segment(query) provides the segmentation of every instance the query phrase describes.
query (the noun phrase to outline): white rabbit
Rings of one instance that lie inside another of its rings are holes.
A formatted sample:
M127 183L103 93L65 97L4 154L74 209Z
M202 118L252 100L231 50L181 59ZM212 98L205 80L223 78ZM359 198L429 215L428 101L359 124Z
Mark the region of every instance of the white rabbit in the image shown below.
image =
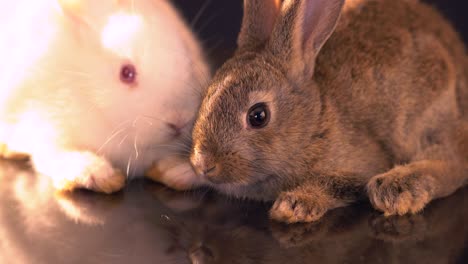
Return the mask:
M178 183L198 180L183 153L189 146L189 135L201 98L202 90L210 76L210 71L197 39L174 8L166 0L37 0L33 1L25 0L14 1L0 0L3 9L0 13L2 20L0 27L0 54L4 62L0 67L0 142L4 143L0 153L7 158L30 157L37 171L53 178L57 188L62 189L86 188L95 191L109 193L120 190L125 184L127 177L142 175L151 170L150 176L176 188Z

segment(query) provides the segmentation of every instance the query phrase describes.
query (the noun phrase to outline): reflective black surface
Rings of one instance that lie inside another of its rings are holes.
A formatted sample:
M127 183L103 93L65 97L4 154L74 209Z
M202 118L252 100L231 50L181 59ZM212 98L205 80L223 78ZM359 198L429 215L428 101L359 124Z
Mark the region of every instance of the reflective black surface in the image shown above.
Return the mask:
M135 181L122 192L114 195L102 195L84 191L69 193L54 193L47 178L35 175L23 164L0 161L1 196L0 205L0 263L242 263L453 263L468 263L467 249L468 227L468 189L464 189L445 199L433 202L422 214L414 216L385 218L365 204L331 211L324 219L316 223L288 226L269 221L267 216L268 204L231 200L205 190L180 193L171 191L160 185L144 181Z

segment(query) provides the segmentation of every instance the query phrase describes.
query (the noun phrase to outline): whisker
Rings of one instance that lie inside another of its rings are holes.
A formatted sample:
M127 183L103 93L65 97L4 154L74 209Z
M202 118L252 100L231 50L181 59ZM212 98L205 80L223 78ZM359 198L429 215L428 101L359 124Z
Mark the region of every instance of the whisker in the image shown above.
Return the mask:
M199 28L197 29L197 33L203 32L204 29L206 29L206 27L210 25L213 21L219 17L219 14L215 14L210 17L207 17L207 20L206 18L205 23L201 24Z
M148 119L157 121L167 123L167 121L163 119L148 115L140 115L143 117Z
M126 124L132 122L129 120L125 120L127 121L124 121L120 123L115 127L111 133L115 132L116 131L122 127L126 125Z
M98 154L101 153L102 149L111 141L116 137L127 129L129 129L125 127L121 129L111 135L101 146L97 151Z
M186 155L181 155L178 153L174 153L166 155L165 154L165 158L180 158L187 159L187 161L190 157Z
M134 138L134 145L135 155L135 159L136 161L139 157L139 153L137 143L138 134L136 134Z
M131 164L131 160L132 158L130 155L129 157L126 170L126 175L128 179L129 177L129 173Z
M154 150L164 148L174 149L178 150L185 149L191 149L190 147L180 143L179 144L175 143L171 145L169 144L163 144L153 145L147 149L152 150Z
M206 10L211 3L211 0L207 0L202 6L199 10L196 15L193 19L191 23L191 27L194 28L196 25L198 21L202 15Z
M218 39L215 43L210 46L212 47L207 48L205 52L208 54L212 54L217 48L219 48L220 45L223 44L223 40L222 39Z
M129 134L127 133L124 137L119 143L118 145L119 147L120 148L125 140L128 138Z

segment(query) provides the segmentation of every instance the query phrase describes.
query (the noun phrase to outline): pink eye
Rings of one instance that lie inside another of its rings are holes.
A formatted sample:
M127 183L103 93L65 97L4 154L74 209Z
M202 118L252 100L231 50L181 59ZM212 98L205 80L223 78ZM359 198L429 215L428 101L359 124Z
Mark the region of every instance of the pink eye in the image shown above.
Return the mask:
M133 84L137 81L136 80L137 73L134 65L130 64L126 64L121 67L120 76L120 80L125 83L128 84Z

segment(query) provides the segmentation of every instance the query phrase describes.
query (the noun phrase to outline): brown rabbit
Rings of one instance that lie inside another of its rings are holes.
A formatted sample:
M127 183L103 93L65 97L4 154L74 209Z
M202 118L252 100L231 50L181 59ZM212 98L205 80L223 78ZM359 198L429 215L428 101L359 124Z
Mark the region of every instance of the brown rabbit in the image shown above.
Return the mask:
M468 182L468 123L462 113L466 113L467 75L467 57L463 43L449 23L431 7L418 1L392 0L289 0L283 1L245 0L245 12L236 55L219 69L206 94L194 128L191 161L197 173L203 176L210 186L224 193L238 197L275 201L270 213L273 219L286 222L307 222L317 220L328 210L346 205L367 196L375 208L389 215L402 215L421 211L431 200L449 195Z

